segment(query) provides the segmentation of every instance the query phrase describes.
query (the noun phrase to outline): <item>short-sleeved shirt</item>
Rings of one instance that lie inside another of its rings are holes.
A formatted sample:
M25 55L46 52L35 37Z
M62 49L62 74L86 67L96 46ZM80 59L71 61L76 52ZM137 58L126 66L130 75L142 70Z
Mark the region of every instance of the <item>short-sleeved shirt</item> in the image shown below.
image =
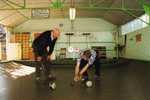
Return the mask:
M88 60L88 64L89 66L93 64L95 60L96 56L96 52L94 50L90 50L91 54L90 58ZM85 50L84 50L80 52L80 57L81 58L77 59L77 63L81 63L80 62L82 58L82 56Z

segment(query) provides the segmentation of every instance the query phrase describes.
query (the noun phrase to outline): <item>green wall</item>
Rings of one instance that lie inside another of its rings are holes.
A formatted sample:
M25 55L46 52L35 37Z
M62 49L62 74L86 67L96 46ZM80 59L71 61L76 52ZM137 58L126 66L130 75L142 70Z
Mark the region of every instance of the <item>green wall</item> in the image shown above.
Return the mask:
M150 27L148 27L143 29L130 33L127 34L127 42L125 52L123 56L123 57L131 59L146 60L148 60L149 62L150 58ZM136 36L137 34L141 34L141 41L139 42L136 41Z

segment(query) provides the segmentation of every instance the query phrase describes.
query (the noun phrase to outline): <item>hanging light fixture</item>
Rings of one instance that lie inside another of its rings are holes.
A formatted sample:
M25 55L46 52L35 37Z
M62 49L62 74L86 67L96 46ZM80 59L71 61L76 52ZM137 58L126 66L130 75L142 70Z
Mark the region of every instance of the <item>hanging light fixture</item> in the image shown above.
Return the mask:
M75 20L76 14L76 9L72 7L70 8L69 9L69 16L70 20Z

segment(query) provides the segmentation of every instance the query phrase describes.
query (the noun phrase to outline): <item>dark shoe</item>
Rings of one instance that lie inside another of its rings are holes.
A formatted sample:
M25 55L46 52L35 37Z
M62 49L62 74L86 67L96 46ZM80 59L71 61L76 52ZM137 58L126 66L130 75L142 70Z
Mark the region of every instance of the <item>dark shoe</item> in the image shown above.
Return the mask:
M84 77L80 80L83 82L89 81L88 80L88 76L82 76Z

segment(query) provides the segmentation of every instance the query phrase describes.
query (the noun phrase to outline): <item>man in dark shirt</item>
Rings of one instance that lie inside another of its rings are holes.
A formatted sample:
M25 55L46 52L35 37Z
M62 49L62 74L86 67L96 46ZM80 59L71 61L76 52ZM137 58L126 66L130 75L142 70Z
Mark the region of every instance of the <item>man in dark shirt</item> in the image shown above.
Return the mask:
M44 32L40 34L41 35L37 37L33 42L32 46L35 57L35 60L39 62L38 63L36 67L36 80L39 80L40 78L40 69L42 65L43 65L46 71L45 74L47 78L47 79L51 78L50 68L49 61L51 60L50 58L52 53L54 49L54 47L58 37L60 36L60 30L58 28L54 28L54 29L47 31Z

